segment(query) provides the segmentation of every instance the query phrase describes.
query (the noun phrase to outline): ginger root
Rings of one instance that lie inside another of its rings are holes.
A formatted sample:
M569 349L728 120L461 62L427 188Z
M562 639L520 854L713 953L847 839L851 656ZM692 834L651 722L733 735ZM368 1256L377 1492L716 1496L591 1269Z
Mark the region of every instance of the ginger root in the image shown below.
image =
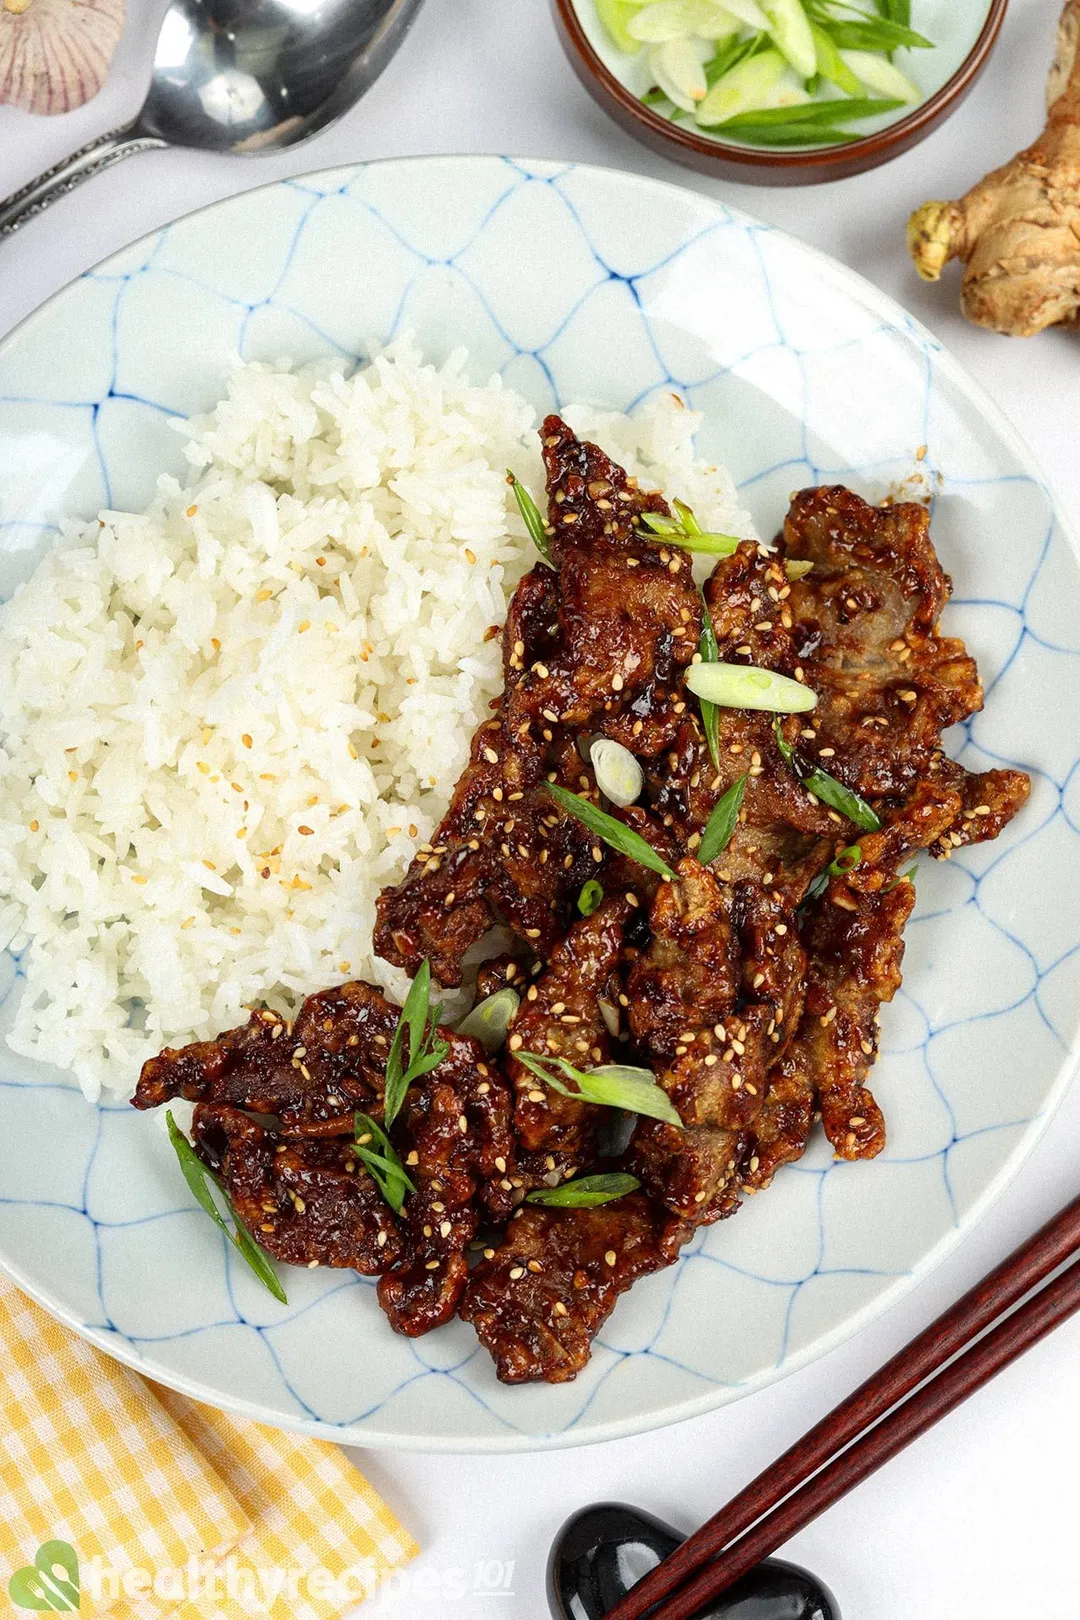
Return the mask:
M1006 335L1031 336L1053 325L1080 326L1080 0L1067 0L1059 25L1057 55L1047 83L1048 123L1038 140L955 202L929 201L916 210L908 224L908 248L921 278L937 281L947 263L955 257L967 266L962 289L962 310L970 321Z

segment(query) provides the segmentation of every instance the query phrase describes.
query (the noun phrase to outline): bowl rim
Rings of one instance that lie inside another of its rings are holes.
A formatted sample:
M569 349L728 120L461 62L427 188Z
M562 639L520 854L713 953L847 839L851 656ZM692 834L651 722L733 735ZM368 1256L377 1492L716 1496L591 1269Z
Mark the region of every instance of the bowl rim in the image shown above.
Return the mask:
M848 174L855 167L866 169L909 147L926 134L966 95L986 64L1000 34L1009 0L990 0L986 20L969 54L942 87L902 118L884 128L841 146L820 146L794 152L732 144L688 128L658 114L624 85L603 61L585 32L575 0L551 0L564 40L601 90L617 104L624 118L640 123L656 138L679 147L696 159L713 159L717 164L734 163L753 169L789 172L793 178L811 178L813 172L834 169Z

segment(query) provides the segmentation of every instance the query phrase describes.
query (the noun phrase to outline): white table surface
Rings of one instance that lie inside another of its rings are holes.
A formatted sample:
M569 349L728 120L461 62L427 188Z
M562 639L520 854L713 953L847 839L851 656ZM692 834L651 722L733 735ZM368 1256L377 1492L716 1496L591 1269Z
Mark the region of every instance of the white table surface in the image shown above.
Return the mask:
M967 327L958 312L956 279L934 289L919 285L904 252L904 223L911 209L929 196L955 196L1033 137L1042 123L1043 80L1051 49L1057 0L1014 0L994 61L974 93L941 131L884 169L830 186L778 189L710 181L653 156L610 123L579 86L559 48L544 0L428 0L403 50L365 100L334 128L283 157L245 160L175 152L140 156L90 183L0 247L0 333L95 261L162 223L207 202L280 176L388 154L485 151L592 161L679 181L730 201L842 258L905 304L956 352L1031 442L1065 505L1080 518L1080 458L1077 454L1080 338L1055 333L1025 342ZM407 1620L472 1620L493 1608L472 1590L477 1562L513 1563L512 1597L493 1607L517 1620L545 1620L544 1569L548 1545L563 1519L582 1504L607 1498L636 1502L685 1529L693 1527L1078 1190L1080 1087L1075 1087L1020 1175L975 1233L904 1302L845 1346L779 1385L691 1423L626 1441L556 1453L480 1458L357 1452L356 1459L423 1546L407 1589L375 1600L365 1612ZM786 1551L831 1583L846 1620L1080 1620L1075 1574L1077 1440L1080 1436L1080 1322L1068 1325L799 1537ZM135 110L141 99L162 0L133 0L129 27L109 84L94 103L67 117L43 121L0 106L0 197Z

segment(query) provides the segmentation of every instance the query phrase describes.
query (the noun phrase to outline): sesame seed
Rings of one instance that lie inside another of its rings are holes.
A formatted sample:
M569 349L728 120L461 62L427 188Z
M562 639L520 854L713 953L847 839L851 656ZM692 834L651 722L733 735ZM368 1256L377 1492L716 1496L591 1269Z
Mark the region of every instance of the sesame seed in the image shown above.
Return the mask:
M518 1280L525 1275L525 1270L524 1266L518 1265L511 1268L508 1273L510 1280Z
M617 1262L617 1253L613 1250L609 1249L605 1254L604 1258L606 1263L610 1267L614 1267Z

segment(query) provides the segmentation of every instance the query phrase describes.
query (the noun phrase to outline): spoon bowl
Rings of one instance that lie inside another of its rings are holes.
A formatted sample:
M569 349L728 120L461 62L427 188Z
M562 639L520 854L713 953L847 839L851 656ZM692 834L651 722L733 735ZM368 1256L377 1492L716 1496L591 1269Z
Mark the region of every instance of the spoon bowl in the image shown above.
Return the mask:
M320 131L350 108L379 76L401 43L423 0L173 0L162 22L155 51L152 79L143 108L127 126L102 136L0 204L0 236L10 233L84 180L139 151L174 146L241 155L256 155L288 147Z

